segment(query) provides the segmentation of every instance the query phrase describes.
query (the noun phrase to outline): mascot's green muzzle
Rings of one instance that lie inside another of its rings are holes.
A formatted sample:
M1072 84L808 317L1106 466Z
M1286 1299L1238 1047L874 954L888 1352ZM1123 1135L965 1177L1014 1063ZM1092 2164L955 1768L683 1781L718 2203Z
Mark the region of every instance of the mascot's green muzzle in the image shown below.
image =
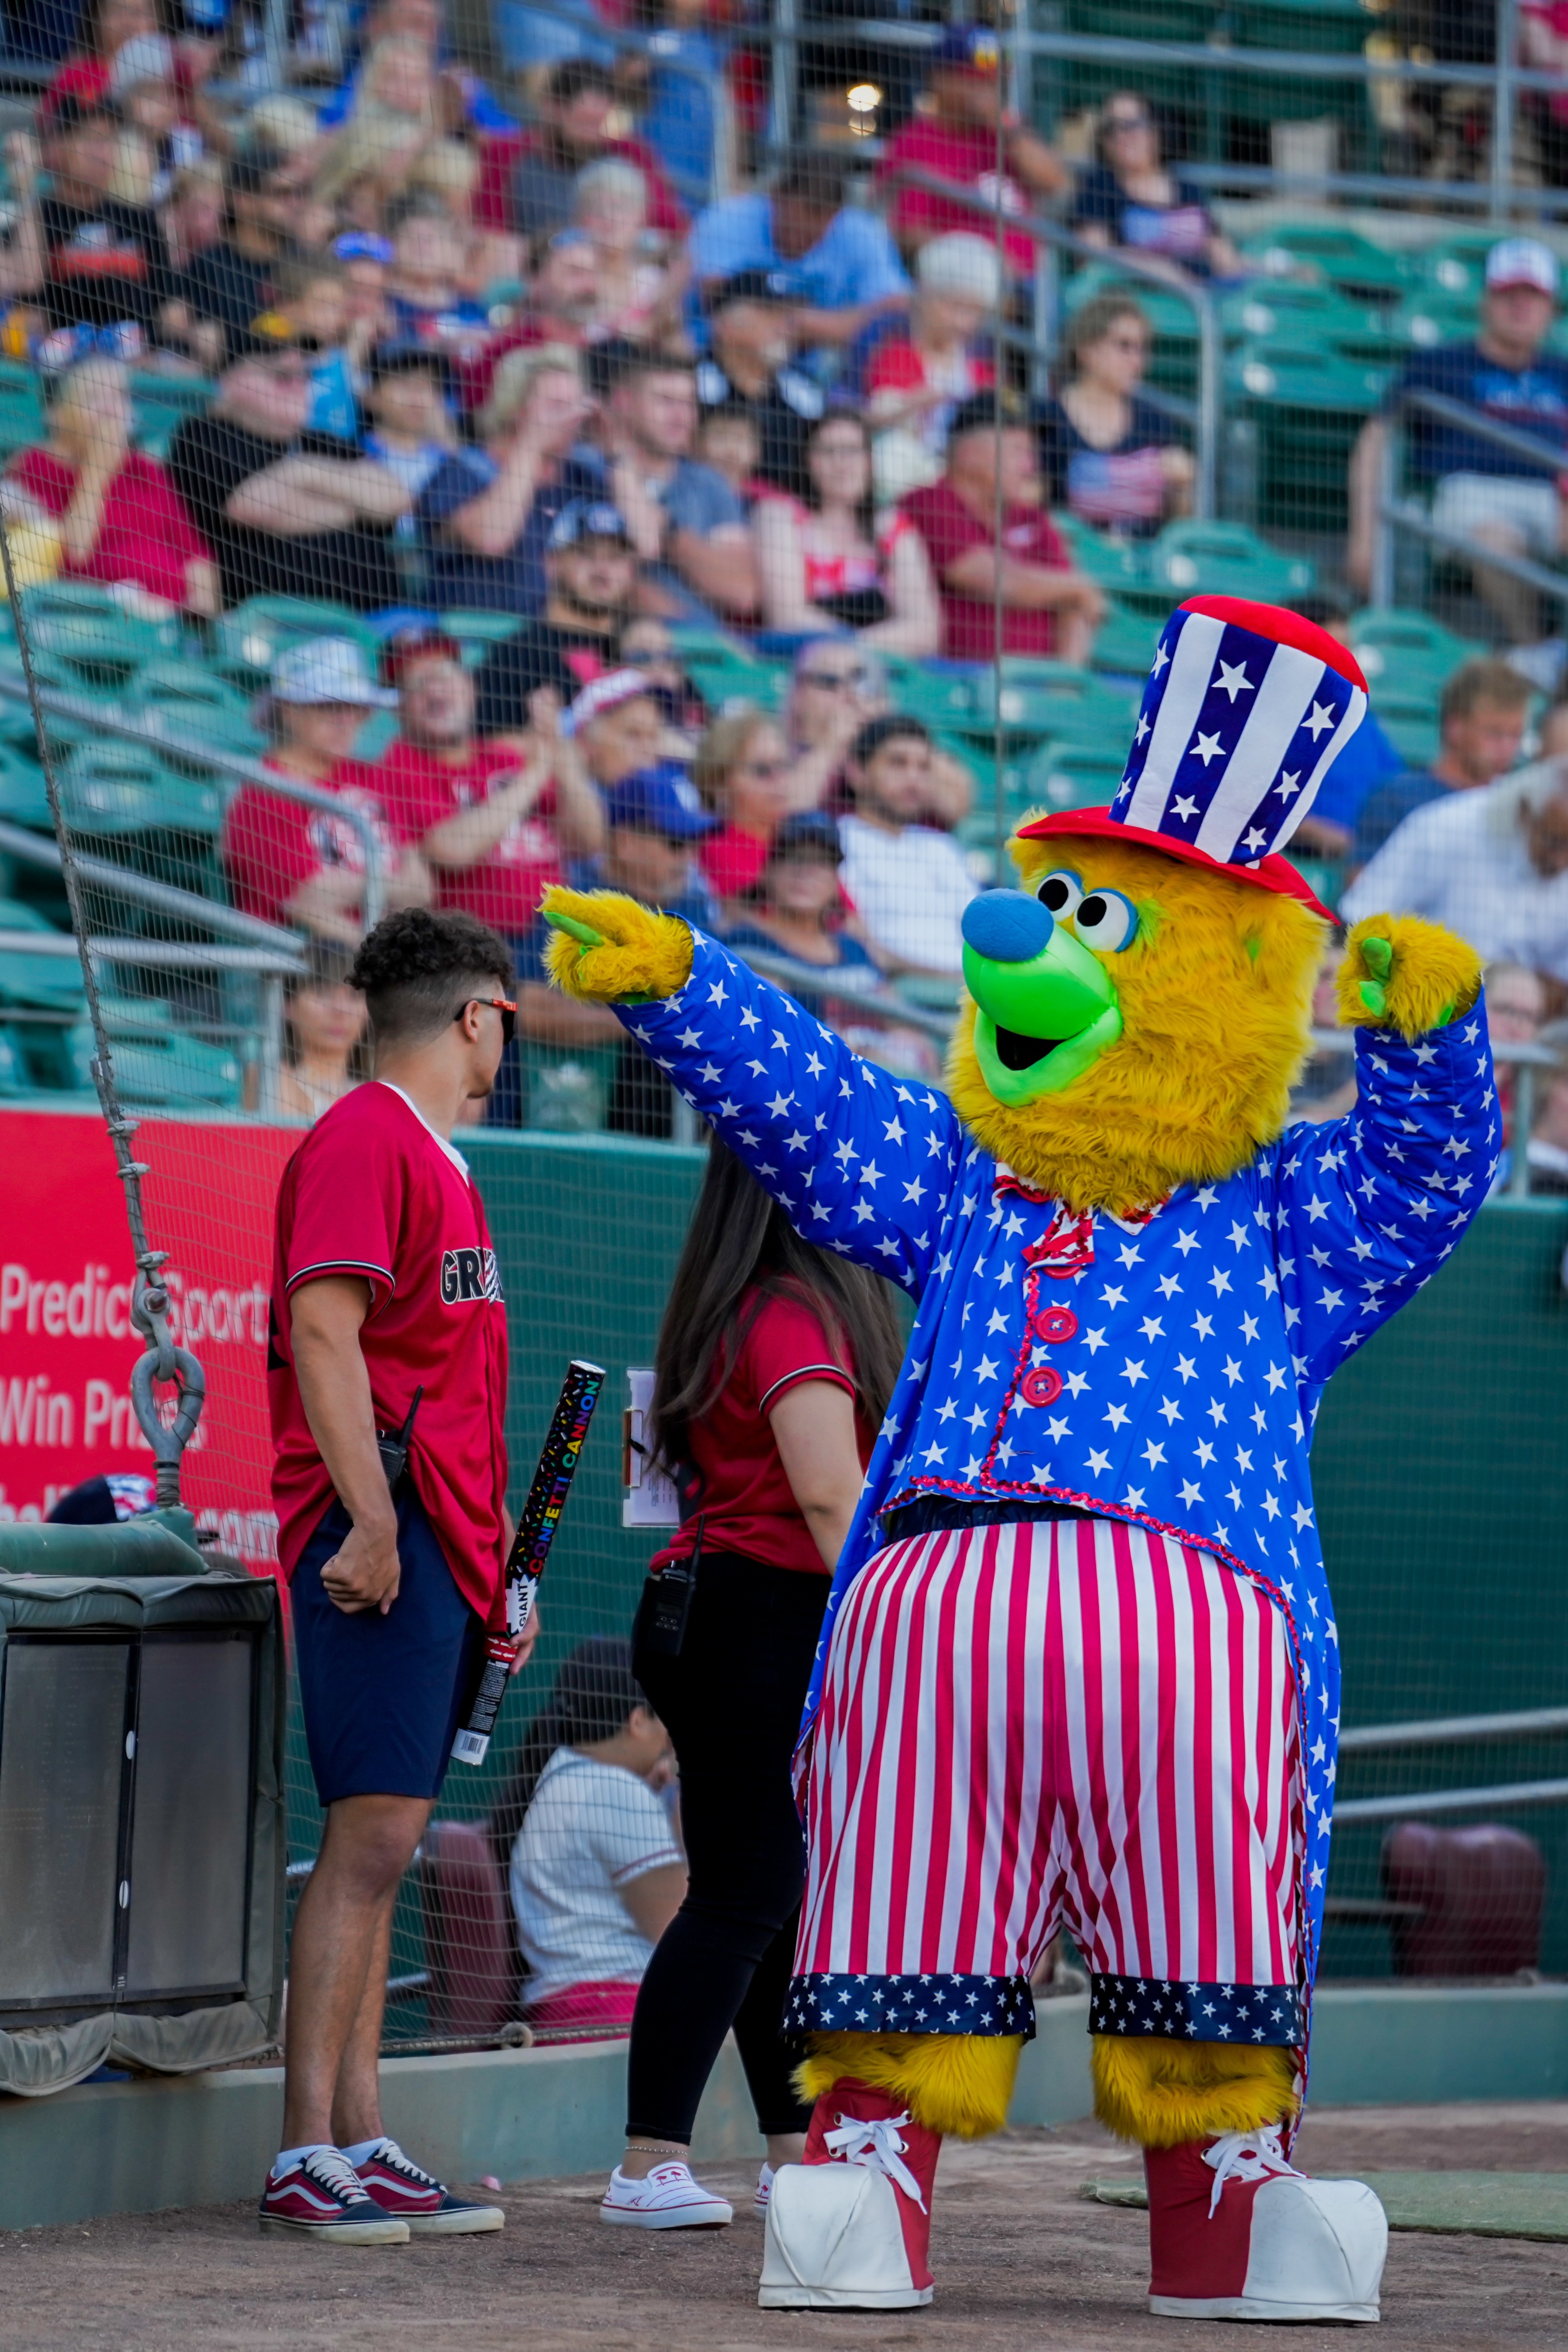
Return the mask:
M1106 968L1038 898L1019 890L985 891L970 902L962 919L964 980L977 1010L973 1040L981 1075L991 1094L1003 1105L1019 1106L1061 1089L1084 1073L1123 1034L1117 992Z

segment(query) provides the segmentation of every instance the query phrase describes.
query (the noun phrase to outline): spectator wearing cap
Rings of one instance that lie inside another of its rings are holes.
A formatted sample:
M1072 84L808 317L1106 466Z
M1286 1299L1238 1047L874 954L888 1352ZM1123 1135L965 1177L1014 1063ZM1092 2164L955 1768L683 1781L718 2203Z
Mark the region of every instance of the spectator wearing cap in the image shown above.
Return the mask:
M560 511L573 500L598 498L605 488L602 470L579 442L591 411L576 352L560 345L512 352L499 366L479 420L483 446L455 449L427 484L415 508L428 551L430 601L443 610L467 609L537 614L546 602L544 556L550 530Z
M234 158L228 166L227 224L223 238L191 255L169 278L167 320L172 329L185 334L193 327L218 331L217 353L246 348L251 322L266 310L272 296L274 274L287 252L293 199L278 179L281 159L271 150L257 150Z
M565 226L572 217L577 176L585 167L611 156L636 164L647 179L647 216L650 228L678 240L686 235L687 215L668 184L654 154L641 139L612 137L609 126L616 95L611 75L602 68L584 59L568 59L551 72L536 126L523 136L514 152L508 215L503 224L535 237Z
M476 677L478 730L486 735L513 732L528 726L530 700L541 689L551 689L565 705L574 699L581 688L617 666L620 636L630 612L637 577L637 559L624 519L612 503L599 500L574 500L561 510L551 528L545 552L547 595L544 612L488 649Z
M988 212L1017 215L1069 187L1071 175L1051 148L1004 105L998 35L988 27L956 24L946 28L936 50L927 86L927 110L906 123L888 141L877 174L879 185L890 193L889 225L903 253L912 260L930 240L957 232L975 234ZM1009 275L1029 280L1034 265L1034 241L1019 231L1005 231L999 240ZM983 200L983 208L964 205L908 180L915 170L965 186Z
M888 499L941 478L950 421L963 402L996 382L993 361L977 343L988 320L994 318L1002 288L996 246L968 230L961 230L931 238L921 247L915 267L916 288L905 330L893 324L871 352L864 372L867 418L873 434L873 470L879 495Z
M741 410L753 421L758 450L751 471L781 488L800 494L806 486L801 447L805 429L822 415L826 397L815 377L792 363L791 324L795 310L784 293L781 274L750 269L708 287L705 299L710 348L696 368L697 398L704 416L715 409Z
M159 29L157 11L152 0L100 0L82 13L83 47L68 58L50 80L40 107L41 128L56 111L67 96L92 102L109 97L112 67L120 48L131 39L156 34Z
M363 452L400 480L413 506L457 444L445 394L451 376L446 356L437 345L404 341L382 344L371 356L366 401L373 424L363 438ZM398 531L413 528L412 512L399 522Z
M758 270L776 279L795 306L789 331L795 349L847 348L879 318L907 307L910 285L887 227L875 214L846 203L844 167L830 157L807 153L789 162L771 191L725 197L700 215L691 235L690 248L694 269L703 287Z
M1190 511L1196 465L1168 416L1139 393L1152 335L1146 314L1126 293L1094 295L1069 318L1062 339L1061 362L1064 376L1038 418L1039 450L1048 505L1069 510L1078 520L1129 539L1150 537L1166 520Z
M845 901L840 883L841 846L835 821L817 811L786 816L775 831L761 867L750 887L730 898L723 908L726 943L744 955L753 948L832 973L858 971L866 985L875 978L875 967L865 949L845 926ZM790 990L807 1011L838 1026L841 1009L813 990Z
M921 822L931 800L932 739L922 722L891 714L869 722L855 739L845 771L854 808L839 821L844 887L860 917L870 949L883 969L956 978L962 969L961 918L977 887L953 836Z
M720 929L716 907L694 861L694 852L716 824L680 767L657 762L624 773L604 793L608 835L601 854L573 867L570 878L576 888L612 888L715 934ZM605 1125L610 1131L668 1140L674 1132L674 1097L667 1078L628 1037L611 1008L569 999L546 982L544 955L549 930L540 920L517 956L518 1024L525 1036L568 1047L614 1046L617 1058Z
M1075 569L1040 500L1036 439L1021 410L1002 394L978 393L958 409L950 429L944 479L907 496L902 509L925 544L943 604L943 654L958 660L990 661L997 653L1052 656L1086 664L1106 602L1094 583Z
M253 322L251 335L256 344L295 345L308 355L311 387L307 429L356 441L361 430L355 365L346 344L347 307L341 263L329 254L285 260L274 273L272 305Z
M758 600L757 573L744 509L734 489L716 470L690 457L698 412L695 371L687 362L647 352L634 355L609 397L603 421L606 442L615 467L615 496L641 552L653 555L641 584L638 607L664 618L711 624L719 619L746 620L755 613Z
M117 127L111 101L67 95L55 105L43 128L43 151L51 185L37 207L46 259L43 301L55 326L130 326L148 335L168 264L167 252L158 215L150 206L125 203L109 192L115 174ZM124 355L137 355L132 344Z
M559 734L559 701L546 689L537 698L527 750L476 739L474 685L456 643L431 631L392 641L382 668L398 688L399 733L375 767L380 798L397 839L414 847L434 876L437 906L473 914L509 941L526 937L535 919L541 890L563 878L563 856L593 856L603 844L601 807L573 742Z
M78 363L58 383L50 406L48 444L19 453L6 467L5 485L57 522L63 575L112 586L131 584L168 607L205 618L217 612L220 583L216 566L160 463L131 448L131 404L123 364L96 356Z
M941 612L925 541L896 506L877 511L873 506L871 444L865 422L853 408L834 405L809 429L802 449L806 488L800 499L782 492L760 497L751 520L767 629L790 638L819 634L829 621L857 633L866 646L916 657L936 654L942 641Z
M590 779L603 795L631 777L659 765L665 756L665 719L651 680L638 669L623 667L603 674L580 691L563 715L560 730L578 744Z
M432 876L415 847L399 848L387 821L378 772L352 756L357 735L370 711L395 705L397 695L373 683L358 646L344 638L319 638L289 647L274 663L267 715L274 743L261 764L276 774L330 793L371 820L382 851L388 908L431 903ZM364 850L361 833L329 811L309 806L246 782L231 803L225 818L221 847L235 905L243 911L276 923L292 923L314 937L355 945L363 935Z
M1390 389L1383 411L1363 428L1351 460L1347 574L1362 591L1369 585L1388 433L1407 393L1437 394L1543 445L1539 463L1414 408L1400 416L1409 477L1417 487L1433 490L1432 524L1465 546L1556 564L1568 545L1568 509L1561 487L1568 449L1568 363L1543 348L1556 312L1559 274L1553 253L1535 239L1511 236L1492 247L1486 262L1479 331L1474 340L1412 354ZM1482 562L1473 565L1476 586L1513 643L1527 643L1541 635L1539 600L1533 588Z
M1103 101L1096 128L1094 164L1080 182L1071 215L1072 226L1086 243L1110 248L1121 247L1178 271L1231 278L1243 268L1234 247L1215 225L1199 185L1165 165L1157 124L1146 98L1134 91L1117 90Z
M287 347L239 360L226 370L210 411L183 420L169 445L168 471L175 489L218 562L225 606L262 593L333 600L368 613L396 604L400 586L389 531L410 507L409 494L395 474L372 458L348 453L340 439L306 430L312 392L308 361L298 349Z

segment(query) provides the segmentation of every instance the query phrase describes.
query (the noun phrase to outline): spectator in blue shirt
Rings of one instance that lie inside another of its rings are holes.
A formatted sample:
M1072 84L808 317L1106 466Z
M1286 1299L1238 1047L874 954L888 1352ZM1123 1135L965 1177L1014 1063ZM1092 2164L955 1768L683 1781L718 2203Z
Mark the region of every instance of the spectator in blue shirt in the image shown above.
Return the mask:
M769 272L781 295L796 303L790 335L797 348L847 347L883 314L906 309L912 289L885 223L868 211L845 205L843 166L825 156L808 153L790 163L771 192L727 197L702 213L691 233L690 248L695 276L705 284L753 271Z
M1407 772L1371 791L1361 808L1355 828L1354 862L1358 868L1366 864L1410 814L1448 793L1482 789L1511 771L1518 759L1533 687L1504 660L1479 657L1463 664L1447 680L1440 701L1440 749L1429 770Z
M1381 415L1368 421L1356 444L1350 470L1351 524L1346 569L1354 585L1368 587L1389 423L1408 391L1437 394L1543 445L1537 462L1416 409L1403 413L1410 479L1433 490L1432 521L1462 543L1555 565L1568 546L1568 510L1558 485L1568 458L1568 363L1543 350L1557 306L1559 268L1552 251L1535 239L1511 236L1492 247L1487 258L1480 331L1474 341L1416 353L1403 368ZM1540 636L1540 598L1529 584L1479 562L1473 567L1477 589L1516 645Z
M518 125L476 75L449 58L441 0L384 0L367 13L361 28L361 59L381 40L405 36L420 40L439 63L443 81L451 94L450 110L475 132L495 137L515 131ZM358 62L341 87L329 96L317 116L320 130L326 133L342 127L353 112L361 89L363 64Z
M429 478L413 509L427 547L428 601L440 610L472 609L536 615L546 602L545 549L555 518L575 499L597 499L606 495L604 469L594 454L579 438L591 413L576 352L561 344L510 352L499 366L479 420L484 446L454 450Z

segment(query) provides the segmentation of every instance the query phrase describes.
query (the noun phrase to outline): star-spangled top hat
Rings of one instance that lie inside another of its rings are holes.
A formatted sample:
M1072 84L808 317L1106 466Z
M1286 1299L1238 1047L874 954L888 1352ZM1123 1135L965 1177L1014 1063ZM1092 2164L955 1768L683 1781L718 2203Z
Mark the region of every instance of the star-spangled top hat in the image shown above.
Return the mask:
M1334 758L1354 732L1366 709L1365 679L1350 652L1323 629L1284 608L1217 595L1194 598L1173 614L1162 633L1121 786L1110 808L1059 812L1020 827L1020 837L1094 836L1132 840L1184 862L1227 872L1239 880L1298 899L1326 919L1333 919L1281 851L1309 809Z

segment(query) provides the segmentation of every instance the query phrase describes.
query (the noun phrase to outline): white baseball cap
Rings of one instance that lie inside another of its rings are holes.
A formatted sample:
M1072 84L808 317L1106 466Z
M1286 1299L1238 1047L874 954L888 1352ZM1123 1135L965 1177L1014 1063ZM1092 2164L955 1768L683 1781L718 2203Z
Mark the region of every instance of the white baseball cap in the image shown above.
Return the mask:
M1000 285L1000 268L996 246L978 236L960 230L934 239L923 246L915 265L916 281L923 289L935 294L971 298L991 310L998 301Z
M1524 236L1503 239L1489 250L1485 270L1485 285L1490 290L1528 285L1555 299L1559 289L1559 266L1554 253L1541 241Z
M298 644L276 656L271 671L271 691L276 701L295 706L354 705L369 708L391 708L398 703L397 692L377 687L367 670L360 647L348 638L324 637Z
M175 64L172 42L160 33L135 36L118 49L110 72L110 92L117 98L131 88L145 82L171 81L174 77Z
M561 716L561 731L570 738L576 735L583 727L625 703L654 692L653 682L644 673L633 667L623 667L603 674L585 687Z

